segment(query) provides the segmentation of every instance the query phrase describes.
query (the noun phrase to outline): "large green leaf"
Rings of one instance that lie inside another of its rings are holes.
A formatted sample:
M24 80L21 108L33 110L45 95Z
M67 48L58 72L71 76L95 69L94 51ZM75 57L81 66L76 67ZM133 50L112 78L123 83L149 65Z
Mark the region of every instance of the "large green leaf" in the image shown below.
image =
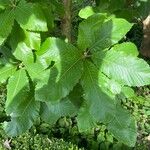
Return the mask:
M6 81L10 76L14 74L16 70L16 66L15 66L11 64L7 63L8 64L3 65L5 64L0 64L0 83L2 83Z
M85 93L84 97L86 100L90 110L89 110L91 115L97 120L95 121L105 122L109 122L111 119L111 115L109 114L113 114L115 111L115 101L109 97L105 92L104 94L103 90L104 82L106 85L105 80L103 82L103 76L101 76L101 72L99 75L99 71L90 61L89 63L88 61L84 63L84 71L83 75L81 79L82 85Z
M97 14L90 17L86 20L81 23L79 27L78 43L78 47L83 51L84 51L87 49L88 49L92 52L93 51L99 51L109 47L114 44L117 43L118 43L118 41L122 39L131 28L132 26L133 25L123 19L113 18L107 18L106 20L106 16L101 14Z
M109 93L104 93L101 88L104 86L98 81L101 77L97 68L90 62L85 62L84 67L84 73L82 77L82 83L85 94L84 97L86 101L87 106L84 113L79 114L80 121L80 125L83 124L83 126L79 126L82 130L85 125L82 116L86 118L86 120L87 124L86 129L91 128L91 124L93 124L93 122L101 122L107 125L108 125L108 129L113 133L115 137L124 143L131 146L134 146L136 141L136 128L134 119L130 117L130 116L124 109L119 106L117 101L116 100L111 98L107 94ZM86 113L90 116L92 120L87 120L88 119L85 113ZM120 117L123 116L123 118Z
M41 115L42 119L52 125L61 117L66 116L71 116L76 114L77 113L77 109L73 103L68 99L70 98L65 97L67 98L65 98L62 100L58 102L54 103L49 102L47 103L43 103L42 107L41 108Z
M105 52L98 52L93 55L93 60L97 66L98 67L110 78L112 78L116 80L125 85L132 86L138 86L149 85L150 83L150 68L148 64L143 60L131 55L128 55L122 51L123 49L122 49L123 47L121 46L121 51L118 51L113 48L109 51ZM124 50L125 52L126 51L126 47L124 47ZM119 50L119 45L118 48Z
M47 29L47 25L46 20L42 11L40 7L36 4L28 3L24 0L21 0L17 6L15 10L15 18L22 28L32 31L45 31L49 30Z
M14 10L13 9L11 10L7 9L9 10L6 10L0 13L0 45L4 42L10 33L12 29L12 27L14 23Z
M6 109L6 113L11 116L11 121L9 122L5 122L4 124L4 128L8 135L9 134L11 136L15 136L20 134L24 132L32 126L33 122L37 117L39 115L40 103L35 101L34 98L34 88L33 90L30 86L29 88L29 82L28 78L24 69L20 69L22 70L17 71L9 80L7 87L7 92Z
M82 57L79 51L74 46L59 39L55 38L49 38L43 43L42 47L40 52L39 50L39 55L41 55L42 62L46 64L51 69L48 69L42 74L39 75L40 80L37 84L35 93L36 99L36 100L43 101L55 101L59 100L69 94L69 93L77 83L79 80L81 76L82 70L82 64L81 57ZM51 66L51 61L55 62L53 66Z
M10 77L7 85L7 94L6 107L6 111L9 115L11 113L11 109L12 111L19 103L20 101L21 103L20 99L24 99L27 95L27 92L29 92L29 82L24 69L20 69L22 70L18 70L15 74Z
M102 25L105 19L107 19L106 15L100 14L96 14L90 17L86 20L82 22L79 26L78 37L78 41L77 41L79 49L82 51L84 51L88 48L94 43L96 42L94 41L98 39L95 38L95 31L96 31L100 28L101 28Z

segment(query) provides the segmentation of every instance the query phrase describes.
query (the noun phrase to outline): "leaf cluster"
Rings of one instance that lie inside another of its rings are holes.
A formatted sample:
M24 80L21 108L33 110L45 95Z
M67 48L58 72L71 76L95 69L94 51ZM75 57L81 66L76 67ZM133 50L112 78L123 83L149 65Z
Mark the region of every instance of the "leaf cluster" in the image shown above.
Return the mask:
M16 136L24 132L32 126L34 122L39 116L46 122L52 125L62 116L77 116L78 127L80 132L89 132L100 123L104 123L109 131L120 141L130 146L134 146L137 135L137 129L135 120L126 109L122 108L118 95L126 92L125 89L134 86L142 86L150 84L150 67L145 61L137 57L138 51L135 45L129 42L119 44L119 42L127 33L131 29L132 24L121 18L116 18L103 13L97 13L89 17L81 22L78 29L78 35L76 44L68 43L59 38L53 37L41 38L41 32L47 32L53 26L55 13L51 13L57 8L58 4L61 5L58 1L50 2L49 1L45 4L38 2L30 2L23 0L17 0L11 1L7 0L5 2L0 0L0 6L1 10L0 15L1 24L0 25L0 43L3 56L0 60L0 82L5 82L7 79L7 98L5 106L7 115L11 115L11 122L4 122L4 130L11 136Z

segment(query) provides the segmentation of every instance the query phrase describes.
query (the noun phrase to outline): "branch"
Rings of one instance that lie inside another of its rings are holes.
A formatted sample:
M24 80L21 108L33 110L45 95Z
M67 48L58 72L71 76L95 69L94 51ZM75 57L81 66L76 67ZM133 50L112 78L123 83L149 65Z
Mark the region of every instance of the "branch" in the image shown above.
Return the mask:
M63 0L64 8L65 12L62 20L62 34L67 38L70 43L71 41L71 31L72 25L71 18L71 14L72 0Z

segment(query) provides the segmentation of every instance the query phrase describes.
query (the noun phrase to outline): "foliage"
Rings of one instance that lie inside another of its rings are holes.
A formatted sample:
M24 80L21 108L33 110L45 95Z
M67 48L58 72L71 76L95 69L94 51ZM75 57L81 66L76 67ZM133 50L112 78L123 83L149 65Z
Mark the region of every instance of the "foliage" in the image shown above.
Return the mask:
M91 15L98 12L103 13L107 13L109 15L115 15L117 17L124 18L130 21L132 21L136 19L141 19L147 17L149 14L150 1L148 0L117 0L119 1L113 0L96 0L96 5L89 4L89 6L85 6L87 7L81 9L79 13L79 16L82 18L86 18Z
M68 150L82 150L77 148L79 147L76 147L78 146L72 144L68 142L66 142L61 139L57 139L53 138L54 139L50 139L45 135L40 135L38 134L34 135L30 133L26 132L28 133L21 134L23 135L16 137L18 138L13 138L10 143L10 147L14 150L28 150L26 149L35 150L41 149L50 150L48 149L53 150L63 150L61 149ZM5 143L4 139L0 137L0 139L2 139L4 140L1 140L0 144L0 148L4 150L7 149L5 145L4 147L4 141Z
M6 115L5 111L4 107L5 109L6 92L6 88L5 85L1 85L0 88L0 123L2 123L7 120L9 121L9 120Z
M80 132L90 132L93 128L97 127L99 123L105 124L110 133L121 142L132 147L136 144L137 129L135 120L128 111L121 106L121 101L118 97L125 93L124 88L128 87L150 85L150 66L142 59L138 58L138 51L134 44L129 42L120 44L120 40L122 40L133 25L124 19L115 17L104 13L96 13L88 17L79 24L77 41L74 45L63 40L49 35L54 25L54 21L58 19L59 12L56 13L58 6L62 6L59 1L55 1L51 2L44 0L47 5L36 1L17 0L11 1L7 0L4 2L0 0L0 40L2 57L0 59L0 82L6 81L7 85L7 98L5 106L7 115L11 115L11 122L4 122L4 128L9 136L17 136L29 129L39 116L46 122L53 124L62 116L77 116L77 123ZM63 13L63 8L61 12Z

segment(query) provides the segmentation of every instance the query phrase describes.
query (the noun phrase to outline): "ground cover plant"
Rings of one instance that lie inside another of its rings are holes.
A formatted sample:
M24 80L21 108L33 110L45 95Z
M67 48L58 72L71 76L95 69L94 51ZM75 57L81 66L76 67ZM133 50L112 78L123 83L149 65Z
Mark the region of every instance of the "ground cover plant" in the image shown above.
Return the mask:
M121 143L114 138L111 133L107 130L105 125L101 124L95 129L89 133L79 133L75 117L71 118L66 117L60 118L52 127L47 123L42 122L39 117L37 120L29 131L19 136L11 138L6 134L2 128L2 123L0 126L0 149L6 149L9 147L13 149L26 149L30 148L31 149L48 148L50 147L56 149L64 147L64 146L69 149L74 144L69 144L61 141L64 140L73 143L77 145L83 149L111 149L116 150L114 149L139 150L147 150L149 146L148 138L150 130L149 123L150 122L149 115L150 117L149 110L150 105L149 102L150 93L149 95L150 89L148 86L143 88L139 88L135 94L132 89L128 94L128 99L124 97L123 106L129 110L132 113L136 119L138 123L138 135L137 142L134 148L131 148ZM5 86L1 86L0 91L0 111L1 121L7 120L7 116L6 116L4 108L4 104L6 97L6 90ZM62 140L55 140L54 138L60 139ZM74 145L74 150L76 147Z
M0 3L0 50L1 54L0 63L0 82L7 84L7 98L5 104L5 110L7 115L11 117L10 121L4 122L3 125L6 133L10 136L16 136L21 134L29 129L39 117L51 126L57 122L60 117L65 116L76 116L79 132L89 133L101 123L105 124L108 131L119 141L131 147L135 146L137 138L137 125L133 116L127 109L122 106L122 101L124 97L128 98L128 92L132 90L132 87L139 87L150 84L150 68L148 63L142 59L138 57L139 53L135 44L125 40L127 34L131 29L134 24L123 18L116 17L114 11L110 12L99 12L99 3L89 2L98 7L96 12L90 7L83 9L79 12L79 16L84 19L77 20L75 27L71 21L70 1L61 2L56 0L52 1L44 0L45 1L25 0L1 0ZM78 33L74 38L71 35L72 25ZM82 2L73 1L78 4Z

